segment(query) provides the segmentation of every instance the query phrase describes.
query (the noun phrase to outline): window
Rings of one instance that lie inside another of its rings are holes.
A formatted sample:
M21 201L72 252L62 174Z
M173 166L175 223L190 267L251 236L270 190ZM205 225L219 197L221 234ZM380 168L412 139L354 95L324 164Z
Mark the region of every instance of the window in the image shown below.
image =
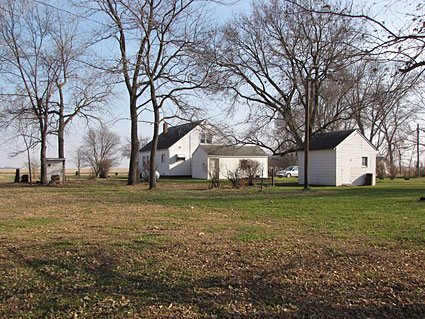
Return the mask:
M201 133L200 136L200 143L203 144L212 144L212 134L208 133Z
M362 157L362 167L368 167L368 157Z
M161 157L161 163L165 163L165 154L162 154Z

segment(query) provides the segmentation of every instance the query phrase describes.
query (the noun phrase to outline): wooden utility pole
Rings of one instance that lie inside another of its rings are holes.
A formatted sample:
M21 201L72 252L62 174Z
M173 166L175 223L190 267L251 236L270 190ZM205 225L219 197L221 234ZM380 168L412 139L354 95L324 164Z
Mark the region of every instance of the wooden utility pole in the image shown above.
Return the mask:
M304 153L304 190L309 190L309 181L308 177L309 165L309 149L310 127L310 116L311 94L311 79L308 75L307 80L307 101L305 111L305 132Z
M417 171L417 177L420 177L420 164L419 147L419 140L420 128L418 123L417 125L417 146L416 144L417 148L417 161L416 165Z

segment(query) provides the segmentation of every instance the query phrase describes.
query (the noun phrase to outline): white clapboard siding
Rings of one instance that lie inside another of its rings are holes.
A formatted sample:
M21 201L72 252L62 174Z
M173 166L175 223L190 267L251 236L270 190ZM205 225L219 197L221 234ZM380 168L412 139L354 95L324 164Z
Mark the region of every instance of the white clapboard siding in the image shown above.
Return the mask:
M334 149L330 150L325 150L309 151L309 184L314 185L327 185L332 186L336 184L336 172L335 168L336 164L336 153ZM300 151L298 154L298 162L299 180L299 184L304 184L304 152Z
M201 132L209 132L212 136L212 143L222 143L224 139L223 135L213 126L205 122L201 125L195 126L192 130L182 137L167 149L158 149L156 156L157 171L163 176L192 176L193 165L192 160L192 156L194 152L200 144L200 136ZM143 159L150 157L150 151L148 151L139 153L139 169L143 169ZM162 163L162 155L165 154L164 163Z
M330 185L334 186L349 185L354 185L359 186L365 184L366 174L372 174L372 185L376 184L376 159L377 151L369 141L357 130L352 130L354 131L333 149L310 150L309 155L309 184L314 185ZM304 184L304 151L298 152L299 170L299 184ZM363 156L367 158L367 166L363 165L362 160Z
M364 185L366 176L366 174L373 174L372 185L375 185L376 179L375 173L376 171L376 151L364 137L359 132L355 131L336 147L337 157L337 165L336 169L337 175L337 186L344 185L354 185L359 186ZM368 167L363 167L362 162L362 157L368 157ZM344 173L345 169L349 171L345 175Z
M168 133L162 133L159 138L162 142L167 141L167 134L174 134L169 136L169 143L174 143L171 145L165 143L168 148L158 149L156 155L156 164L157 170L163 177L170 176L190 176L196 178L208 179L208 157L211 153L198 153L198 160L193 158L195 152L199 146L203 146L220 145L224 146L229 143L225 136L216 128L206 121L202 121L202 123L198 124L191 128L186 127L180 131L181 135L177 135L179 139L174 142L176 137L176 133L179 127L170 128ZM260 161L263 167L263 176L267 177L267 154L261 151L265 156L258 156L258 150L250 154L244 154L244 156L225 156L219 155L220 174L220 178L227 178L229 170L234 170L240 165L240 161L251 159ZM139 152L139 169L142 169L144 165L148 162L150 155L150 151ZM205 140L206 135L212 137ZM254 155L252 156L245 156L246 155Z
M210 161L214 160L218 160L219 166L219 179L226 179L229 177L229 173L233 172L240 167L241 160L251 160L258 161L261 166L261 170L259 174L262 178L267 178L268 174L268 160L267 156L252 156L248 157L238 156L208 155L200 146L193 155L193 166L192 177L198 179L210 179L210 175L208 171L210 167Z
M267 156L263 157L225 157L221 156L219 159L220 175L220 179L227 179L232 172L239 168L242 160L251 160L259 162L261 166L259 170L259 176L263 178L268 178L268 160ZM242 177L247 177L246 175Z

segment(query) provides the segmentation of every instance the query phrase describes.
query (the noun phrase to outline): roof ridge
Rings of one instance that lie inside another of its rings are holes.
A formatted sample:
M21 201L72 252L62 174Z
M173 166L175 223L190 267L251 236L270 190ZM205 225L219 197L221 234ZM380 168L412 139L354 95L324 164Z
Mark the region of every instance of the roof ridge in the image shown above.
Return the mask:
M309 149L312 150L329 149L333 149L345 140L349 136L358 129L350 129L348 130L342 130L326 132L318 132L313 135L310 140ZM305 150L303 146L301 150Z
M185 123L175 126L170 126L166 134L163 132L158 135L158 143L157 150L166 149L170 147L183 137L190 132L199 125L206 120L197 121ZM140 152L146 152L151 150L152 144L152 140L138 151Z
M347 132L352 132L358 130L356 129L348 129L346 130L339 130L335 131L323 132L317 132L314 134L313 135L313 136L317 134L330 134L334 133Z

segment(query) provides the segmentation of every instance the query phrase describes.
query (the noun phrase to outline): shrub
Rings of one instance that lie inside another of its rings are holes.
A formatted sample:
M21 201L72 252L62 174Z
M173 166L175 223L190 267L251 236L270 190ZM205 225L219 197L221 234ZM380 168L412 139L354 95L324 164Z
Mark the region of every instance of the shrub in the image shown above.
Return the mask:
M108 178L109 172L112 165L112 161L108 159L105 159L99 162L99 177L102 178Z
M390 164L389 172L389 176L391 180L395 179L395 178L397 174L397 168L394 164Z
M210 172L209 174L209 178L211 183L211 188L220 188L221 184L218 173L214 173Z
M227 178L231 183L233 188L239 189L242 185L242 178L241 173L239 168L235 169L237 170L232 171L228 170L227 174Z
M377 177L380 179L384 179L386 172L386 168L385 161L383 160L378 160L377 158L376 173Z
M250 187L254 185L255 177L259 176L261 174L262 166L259 161L251 160L241 160L240 163L240 170L242 175L247 178L247 183Z

